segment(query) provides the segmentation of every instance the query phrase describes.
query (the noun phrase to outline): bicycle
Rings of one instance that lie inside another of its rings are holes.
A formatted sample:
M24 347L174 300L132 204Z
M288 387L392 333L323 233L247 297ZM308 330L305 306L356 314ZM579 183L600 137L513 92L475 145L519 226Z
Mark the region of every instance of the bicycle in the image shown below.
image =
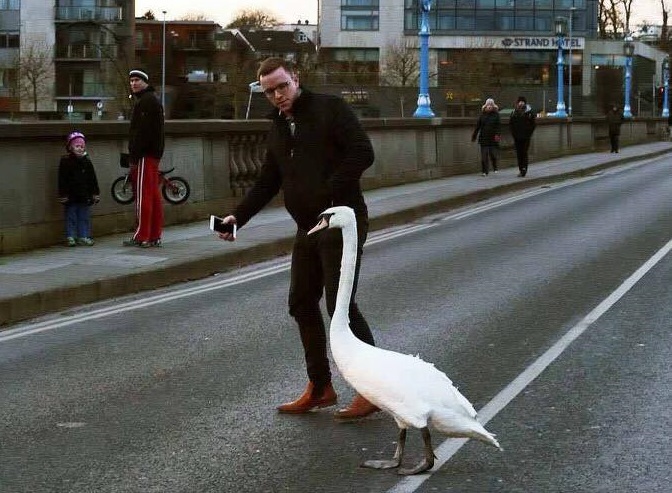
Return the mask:
M168 202L174 205L182 204L190 197L190 187L188 182L184 178L177 176L168 177L167 175L174 171L174 167L168 170L159 170L159 182L163 198ZM118 178L112 183L111 190L112 197L117 203L125 205L133 202L135 198L133 185L130 171ZM127 161L122 157L120 164L123 168L128 168Z

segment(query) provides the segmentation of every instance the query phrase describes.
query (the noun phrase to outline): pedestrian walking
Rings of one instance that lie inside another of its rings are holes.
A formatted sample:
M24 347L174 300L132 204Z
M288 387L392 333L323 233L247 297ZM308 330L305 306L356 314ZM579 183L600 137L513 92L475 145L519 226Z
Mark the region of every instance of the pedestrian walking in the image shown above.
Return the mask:
M61 157L58 172L58 199L64 206L66 245L72 247L79 245L88 246L94 246L91 231L91 218L90 207L100 201L100 191L95 170L86 150L86 142L85 137L81 132L75 131L68 135L66 141L67 154Z
M514 141L519 171L519 177L525 177L528 171L529 159L529 149L532 135L536 126L536 116L524 96L519 96L516 102L514 110L511 115L509 121L510 130Z
M501 125L498 107L492 98L488 98L482 108L482 112L477 121L476 126L472 134L472 142L478 141L480 147L482 176L488 176L490 164L495 174L498 170L497 165L499 149L499 143L501 139Z
M289 312L298 325L307 367L308 385L299 397L278 407L280 413L301 413L335 404L338 398L333 387L327 352L326 331L319 304L324 291L328 314L333 317L340 276L342 241L340 231L328 230L308 237L307 232L316 224L319 213L331 206L340 205L352 207L357 217L358 249L354 287L348 312L352 330L356 337L374 346L374 340L367 322L354 301L363 247L368 231L368 213L360 185L361 174L374 162L374 152L370 140L350 107L340 97L315 93L300 84L298 74L291 63L281 58L268 58L262 62L257 74L262 90L274 108L264 164L256 182L234 211L222 219L225 224L235 223L241 228L283 189L285 206L297 225L292 254L289 296ZM361 418L380 410L357 394L351 404L335 413L335 419L348 420ZM220 239L235 241L234 234L220 233Z
M123 242L124 246L138 246L144 248L152 246L160 246L164 220L159 181L159 165L164 149L164 110L156 95L155 90L149 83L149 75L144 70L134 69L129 72L129 78L134 104L130 124L128 150L135 195L136 228L132 238Z
M608 131L611 149L610 153L618 153L619 151L620 130L623 122L623 115L618 106L619 105L613 104L607 113L606 118L608 126Z

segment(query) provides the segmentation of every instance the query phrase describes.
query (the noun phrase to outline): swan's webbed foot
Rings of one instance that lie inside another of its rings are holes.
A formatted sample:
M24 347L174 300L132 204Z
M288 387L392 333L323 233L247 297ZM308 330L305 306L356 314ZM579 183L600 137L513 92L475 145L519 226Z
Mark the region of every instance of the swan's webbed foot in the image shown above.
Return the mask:
M403 475L414 475L431 469L434 465L435 456L431 442L431 436L428 428L426 427L421 429L423 439L425 458L413 468L403 468L398 471L398 474Z
M401 428L399 431L397 446L393 458L390 460L368 460L361 464L361 467L380 469L390 469L399 467L404 451L406 436L406 429Z
M412 468L403 468L399 469L397 473L400 475L414 475L431 469L434 464L434 460L428 461L427 459L423 459L419 464Z

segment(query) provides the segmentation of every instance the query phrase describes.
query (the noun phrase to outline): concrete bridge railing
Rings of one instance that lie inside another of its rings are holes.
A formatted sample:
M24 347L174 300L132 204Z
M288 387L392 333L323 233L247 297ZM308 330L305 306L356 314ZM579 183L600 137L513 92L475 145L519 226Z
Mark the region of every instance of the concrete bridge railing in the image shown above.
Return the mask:
M111 199L110 188L112 182L125 171L119 167L119 153L126 151L128 122L45 122L0 124L0 174L3 184L0 200L0 255L62 243L64 234L62 207L57 201L57 170L66 135L76 128L87 136L88 149L99 179L102 201L93 207L93 236L131 231L134 223L133 205L119 205ZM191 184L191 196L184 205L174 206L164 203L166 225L204 220L211 214L230 210L254 181L263 162L268 121L187 120L166 122L166 149L161 169L176 167L172 174L184 177ZM475 121L471 119L437 119L364 119L363 123L372 140L376 153L376 161L363 177L364 188L369 189L480 171L478 146L470 141ZM608 148L607 129L604 119L576 119L571 122L549 118L540 118L531 145L531 162L573 153L579 153ZM667 123L663 118L637 119L623 124L621 139L623 145L659 140L667 135ZM508 128L504 120L502 148L502 167L515 166L515 157Z

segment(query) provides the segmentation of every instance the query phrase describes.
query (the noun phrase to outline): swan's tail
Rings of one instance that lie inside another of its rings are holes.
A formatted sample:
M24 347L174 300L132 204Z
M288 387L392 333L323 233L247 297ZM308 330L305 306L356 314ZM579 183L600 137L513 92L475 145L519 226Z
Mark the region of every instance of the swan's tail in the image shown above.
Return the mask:
M459 415L452 411L448 410L440 410L432 413L431 420L433 425L440 431L451 437L462 438L473 438L495 447L501 450L503 450L496 438L495 435L487 431L479 422L472 418L464 415Z

